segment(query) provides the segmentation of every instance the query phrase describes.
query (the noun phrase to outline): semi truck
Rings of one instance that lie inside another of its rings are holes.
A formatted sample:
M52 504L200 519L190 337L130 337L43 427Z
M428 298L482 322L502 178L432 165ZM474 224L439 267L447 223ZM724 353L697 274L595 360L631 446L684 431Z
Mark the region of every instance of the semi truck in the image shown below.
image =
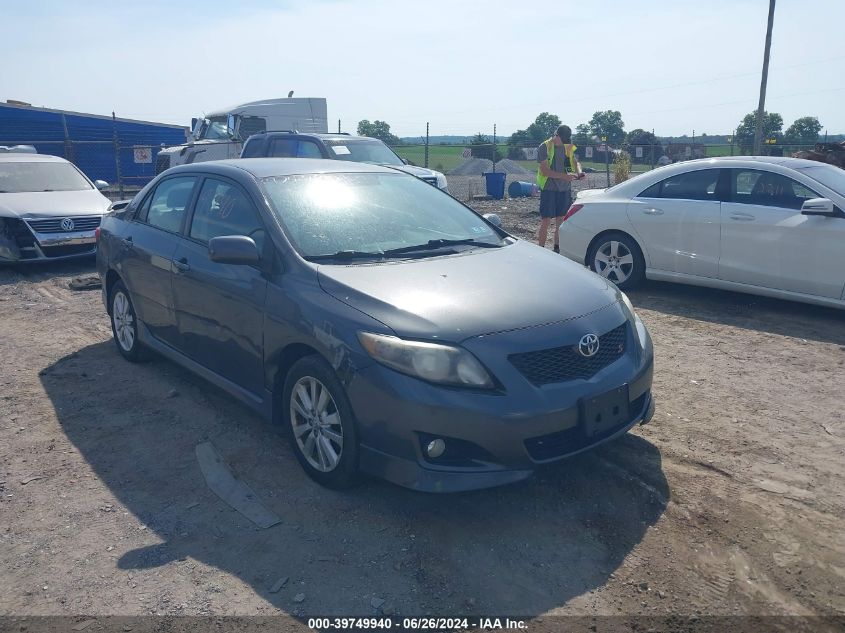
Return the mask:
M162 149L157 155L155 170L157 174L173 166L198 162L239 157L244 143L253 134L270 131L291 131L317 133L328 133L327 103L325 98L300 98L289 97L254 101L210 113L193 119L186 143Z

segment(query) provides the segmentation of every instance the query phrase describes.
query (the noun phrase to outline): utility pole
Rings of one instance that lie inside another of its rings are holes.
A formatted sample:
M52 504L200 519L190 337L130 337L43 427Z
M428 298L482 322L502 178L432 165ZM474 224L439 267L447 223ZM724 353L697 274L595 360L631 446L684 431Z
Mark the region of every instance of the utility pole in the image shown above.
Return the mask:
M763 119L765 107L765 101L768 72L774 13L775 9L775 0L770 0L767 30L765 44L759 102L756 119L756 125L753 155L760 155L761 151L763 136Z
M429 163L429 122L427 122L426 125L425 148L424 149L424 166L428 169Z
M341 119L338 119L338 134L342 133L341 132Z
M497 126L498 125L494 124L493 135L493 166L492 171L495 172L496 163L497 143Z

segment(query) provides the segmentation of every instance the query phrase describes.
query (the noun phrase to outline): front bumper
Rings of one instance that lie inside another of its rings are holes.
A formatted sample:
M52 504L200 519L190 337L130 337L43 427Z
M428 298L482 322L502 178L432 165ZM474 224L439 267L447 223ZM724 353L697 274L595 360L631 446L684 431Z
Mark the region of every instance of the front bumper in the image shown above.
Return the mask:
M77 231L57 231L41 232L33 229L33 223L24 219L3 218L3 231L0 237L0 245L6 246L0 252L0 263L28 263L42 261L58 261L93 256L96 252L96 241L95 228ZM100 219L97 219L96 223L98 227Z
M655 409L651 393L653 358L650 348L639 366L631 373L623 361L596 376L594 380L584 381L581 397L590 397L624 385L628 388L629 414L627 419L597 435L586 437L578 398L562 402L552 402L538 395L534 402L525 402L523 398L510 398L506 395L445 388L427 384L378 365L368 367L353 378L347 389L357 421L360 440L360 469L408 488L431 492L454 492L490 487L518 481L529 477L538 466L572 456L622 435L635 425L649 422ZM425 456L424 446L430 439L442 437L459 448L454 459L438 463Z

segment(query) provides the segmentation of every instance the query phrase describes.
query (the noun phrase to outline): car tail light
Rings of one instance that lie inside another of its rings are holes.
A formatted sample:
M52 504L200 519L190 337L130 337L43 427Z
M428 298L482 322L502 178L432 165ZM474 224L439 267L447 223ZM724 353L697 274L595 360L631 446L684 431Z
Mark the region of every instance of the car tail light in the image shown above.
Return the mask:
M576 213L583 208L584 204L572 204L565 215L563 219L564 222L574 215Z

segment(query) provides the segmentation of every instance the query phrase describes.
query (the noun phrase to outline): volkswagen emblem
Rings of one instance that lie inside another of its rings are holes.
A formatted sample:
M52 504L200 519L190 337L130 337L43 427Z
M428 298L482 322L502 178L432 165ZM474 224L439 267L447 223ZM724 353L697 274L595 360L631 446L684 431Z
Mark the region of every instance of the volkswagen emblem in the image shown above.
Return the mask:
M579 353L584 357L589 358L593 356L598 352L600 344L598 336L594 334L586 334L579 340L578 349Z
M65 231L70 231L74 230L74 221L70 218L64 218L61 222L61 228Z

